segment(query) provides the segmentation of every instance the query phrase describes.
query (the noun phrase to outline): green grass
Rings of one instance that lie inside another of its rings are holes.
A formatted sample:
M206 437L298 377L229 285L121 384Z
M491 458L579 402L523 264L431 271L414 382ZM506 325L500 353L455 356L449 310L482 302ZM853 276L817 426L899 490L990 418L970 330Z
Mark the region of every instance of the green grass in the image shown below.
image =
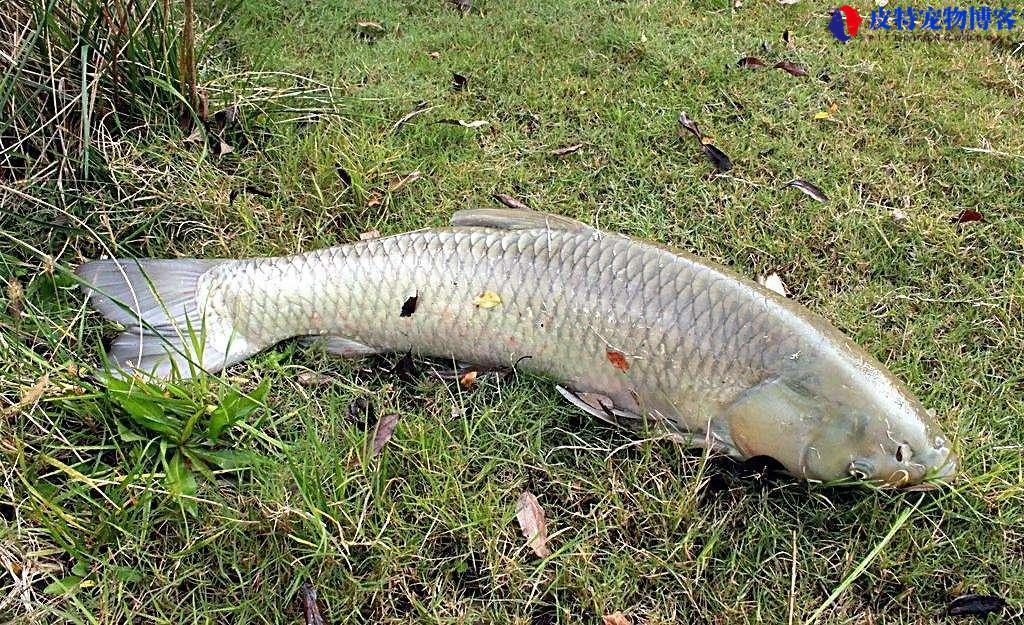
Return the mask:
M217 158L170 127L142 138L103 137L106 184L78 187L2 176L0 266L7 287L0 320L0 620L18 622L301 623L298 587L313 583L330 622L591 623L618 609L638 623L787 623L937 623L951 597L970 591L1000 594L1018 616L1024 603L1024 223L1023 51L1013 37L933 39L867 32L843 47L826 32L827 13L812 3L745 2L737 11L720 2L478 2L465 17L445 3L252 0L241 5L213 41L200 77L217 108L238 99L241 117L224 135L235 151ZM222 401L225 385L250 391L269 379L266 404L224 435L216 448L257 453L262 459L197 480L197 500L170 496L162 468L146 450L161 439L137 427L88 373L113 329L85 310L72 281L61 270L109 249L140 256L282 254L350 241L370 229L386 234L444 223L457 208L493 203L491 193L509 193L539 208L687 249L753 276L777 271L799 301L822 313L891 367L936 413L961 450L964 474L953 490L932 494L825 488L757 474L660 441L641 442L576 412L545 381L528 378L490 380L467 393L423 370L402 382L375 360L337 361L288 343L183 391L197 410ZM524 488L535 493L546 510L554 555L542 561L532 555L515 523L515 503ZM677 136L677 113L685 110L735 163L731 173L716 176L689 136ZM366 405L403 415L393 438L378 459L365 458ZM804 64L810 77L734 66L747 55ZM782 184L797 176L819 185L832 200L823 205ZM422 100L434 107L393 132L395 122ZM444 118L491 121L482 131L435 123ZM982 211L984 223L950 223L964 207ZM393 180L416 169L424 175L392 193ZM451 90L452 71L470 77L465 92ZM378 21L384 33L361 34L357 21ZM561 159L549 152L578 142L585 147ZM310 371L327 377L318 385L302 384ZM793 50L779 38L785 28L793 34ZM833 119L812 119L835 103ZM125 424L144 440L125 441Z

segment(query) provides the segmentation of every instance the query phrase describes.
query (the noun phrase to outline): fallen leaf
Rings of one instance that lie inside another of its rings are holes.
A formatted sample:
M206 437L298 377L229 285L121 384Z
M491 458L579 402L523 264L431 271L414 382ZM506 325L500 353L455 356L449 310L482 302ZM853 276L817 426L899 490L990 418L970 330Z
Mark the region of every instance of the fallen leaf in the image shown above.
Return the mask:
M434 59L439 59L441 55L440 52L434 51L428 54L429 58Z
M786 186L794 187L817 201L823 203L828 202L828 198L820 188L802 179L794 179L786 183Z
M391 370L400 380L407 381L412 381L418 374L418 369L410 352L406 352L399 360Z
M184 140L185 143L198 143L204 141L204 128L201 126L196 126L191 132Z
M796 48L795 43L791 34L788 29L783 31L782 38L788 49L793 50Z
M400 317L411 317L416 310L418 299L418 294L406 299L401 308Z
M452 2L456 7L460 11L464 14L468 14L472 8L472 0L452 0Z
M584 144L580 143L553 150L549 153L558 157L563 157L571 154L576 152L582 148Z
M758 283L770 290L784 297L788 295L788 290L778 273L772 273L766 276L763 275L758 278Z
M502 204L510 208L525 210L530 210L526 204L519 200L511 196L504 194L494 194L492 197Z
M352 183L352 179L350 173L344 168L339 165L336 165L336 170L338 174L339 178L346 187L351 187Z
M616 368L622 371L627 371L630 366L624 354L615 350L608 349L606 352L606 356L609 362Z
M416 170L404 176L397 177L391 181L388 188L389 192L394 193L408 184L417 180L423 176L419 170Z
M220 139L217 150L215 152L215 156L223 156L234 152L234 148L222 139Z
M453 73L452 89L455 91L463 91L467 88L468 84L468 78L464 75L457 73Z
M492 291L485 291L474 299L474 305L479 308L489 309L500 305L502 301L499 295Z
M381 193L377 190L373 190L369 195L365 205L368 207L372 207L380 205L383 203L383 197Z
M732 169L732 164L730 158L718 148L712 144L703 144L702 147L703 151L707 158L713 162L718 170L724 172Z
M374 420L375 414L375 410L374 406L370 401L363 397L357 397L347 405L347 412L349 420L360 425L365 428Z
M891 215L894 221L900 221L908 219L907 213L900 209L894 209L891 211Z
M816 120L821 120L828 119L832 116L829 112L825 111L820 111L815 113L813 117Z
M469 370L460 376L459 381L460 386L465 389L469 389L472 388L476 381L479 373L475 370Z
M602 621L603 625L631 625L630 620L621 612L614 612L614 613L602 616Z
M983 221L984 219L983 215L978 211L973 209L964 209L956 216L951 219L951 223L965 223L970 222Z
M794 76L802 77L808 75L806 69L801 66L788 61L781 61L772 66L775 68L782 69Z
M797 4L800 0L778 0L779 3L783 5L793 5Z
M370 30L379 32L383 32L384 30L383 26L379 23L371 21L357 21L356 24L357 27L364 30Z
M486 120L477 120L469 121L457 119L440 119L437 123L457 125L467 128L474 129L483 127L489 125L490 122Z
M395 123L392 127L391 132L395 132L412 119L426 111L429 110L429 105L428 101L421 101L415 105L412 109Z
M306 387L314 387L329 385L333 380L330 376L313 372L302 372L296 378L299 384Z
M233 124L237 121L239 114L239 108L237 103L215 113L213 119L215 125L221 129L223 129Z
M955 598L949 605L948 612L949 616L984 616L996 612L1002 611L1006 605L1006 601L1000 597L991 595L967 594Z
M381 417L375 426L371 449L371 457L377 457L383 448L391 438L399 421L400 415L397 413L390 413Z
M741 59L737 62L737 66L741 67L750 68L760 68L767 67L767 65L764 61L759 58L750 56L751 57L745 57Z
M678 117L678 122L680 126L680 136L682 136L682 130L686 130L693 134L697 139L698 141L702 141L703 135L696 122L690 118L688 116L685 112L681 112Z
M542 558L549 556L552 552L547 545L548 538L544 512L535 496L528 491L524 491L518 501L516 511L516 516L522 532L536 555Z
M359 237L360 241L365 241L375 239L380 237L379 231L375 230L371 230L364 232L360 233Z
M304 582L300 588L300 594L303 606L304 621L305 625L327 625L321 614L317 599L317 594L310 584Z

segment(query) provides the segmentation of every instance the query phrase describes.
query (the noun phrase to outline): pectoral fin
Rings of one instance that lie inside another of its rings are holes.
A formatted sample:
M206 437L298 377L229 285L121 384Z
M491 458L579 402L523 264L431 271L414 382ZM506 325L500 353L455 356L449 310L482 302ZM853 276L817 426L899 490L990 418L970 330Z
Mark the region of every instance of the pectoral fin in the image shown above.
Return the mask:
M610 424L621 426L625 425L630 421L642 420L640 416L634 413L616 408L611 398L601 394L585 392L576 392L561 386L555 386L559 393L571 403L588 413ZM620 419L628 422L623 423Z

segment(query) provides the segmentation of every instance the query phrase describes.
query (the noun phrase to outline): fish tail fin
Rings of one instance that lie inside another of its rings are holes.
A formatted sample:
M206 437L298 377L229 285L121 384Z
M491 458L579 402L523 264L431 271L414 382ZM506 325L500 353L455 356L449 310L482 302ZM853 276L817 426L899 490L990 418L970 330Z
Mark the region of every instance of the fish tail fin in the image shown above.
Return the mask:
M204 303L199 300L200 278L216 265L231 261L187 259L164 260L150 259L90 260L76 269L89 304L107 318L125 326L125 330L116 337L110 346L107 364L111 374L118 377L137 372L167 379L176 376L189 379L203 370L213 372L242 359L254 352L244 338L234 335L230 323L222 317L206 313Z

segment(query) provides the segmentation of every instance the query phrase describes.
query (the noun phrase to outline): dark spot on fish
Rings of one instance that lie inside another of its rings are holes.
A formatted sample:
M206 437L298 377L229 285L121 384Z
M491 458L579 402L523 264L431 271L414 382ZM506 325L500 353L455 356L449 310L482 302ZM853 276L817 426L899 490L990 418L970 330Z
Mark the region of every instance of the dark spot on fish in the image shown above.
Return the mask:
M949 616L985 616L992 613L999 612L1006 606L1006 602L1003 598L991 595L971 594L956 597L949 605L948 612Z
M411 317L416 310L418 301L418 294L407 298L401 307L400 317Z
M624 372L628 370L630 366L624 354L615 350L608 349L610 350L606 350L606 356L609 362L616 368Z

